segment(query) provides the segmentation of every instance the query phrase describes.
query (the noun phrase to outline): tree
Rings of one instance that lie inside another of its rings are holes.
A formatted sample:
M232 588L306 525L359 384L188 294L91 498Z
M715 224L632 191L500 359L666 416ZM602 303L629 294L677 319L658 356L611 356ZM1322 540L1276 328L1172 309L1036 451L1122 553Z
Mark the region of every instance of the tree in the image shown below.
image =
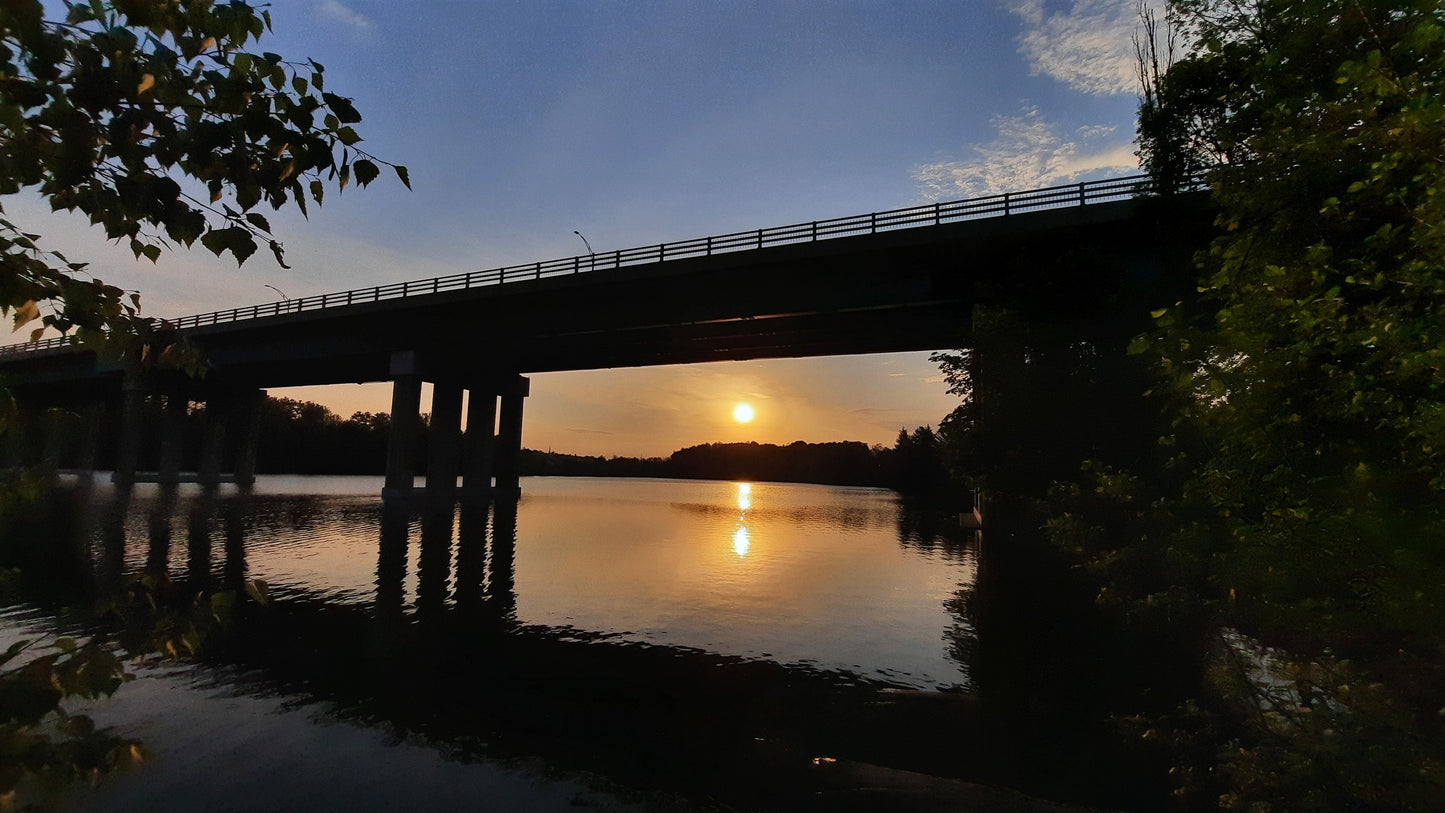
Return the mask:
M352 125L362 118L348 98L326 90L323 65L313 61L291 62L276 53L247 51L270 29L270 12L239 0L64 0L64 19L50 19L41 0L17 0L0 7L0 196L33 190L57 210L82 212L111 239L126 242L137 258L158 259L164 248L195 244L243 263L265 244L284 267L284 251L259 205L278 209L292 202L305 215L309 201L321 204L326 182L370 184L387 163L409 187L406 168L379 160L357 146L361 139ZM23 233L0 210L0 313L12 313L16 328L34 323L33 340L48 326L88 343L129 334L150 336L158 325L137 317L138 298L90 275L85 264L43 248L38 235Z
M1224 516L1241 553L1260 549L1336 558L1339 571L1295 589L1259 585L1281 600L1301 600L1321 589L1357 612L1376 615L1387 606L1412 612L1387 614L1400 624L1439 620L1445 603L1437 576L1445 533L1445 327L1445 107L1445 33L1440 2L1364 2L1360 0L1272 0L1251 5L1191 0L1175 4L1196 45L1174 69L1200 76L1221 65L1212 94L1220 108L1212 139L1229 147L1238 160L1212 173L1223 231L1203 258L1201 286L1210 317L1155 343L1183 395L1179 407L1208 443L1189 487Z
M1257 712L1220 765L1233 784L1224 800L1232 805L1285 800L1294 809L1437 804L1444 780L1438 711L1445 703L1445 405L1445 66L1445 10L1439 0L1175 0L1170 9L1191 47L1145 94L1140 121L1141 154L1156 173L1224 157L1210 175L1221 230L1200 259L1202 307L1195 318L1182 308L1163 313L1151 344L1175 392L1174 465L1186 473L1182 490L1167 503L1170 512L1194 519L1169 542L1208 563L1203 590L1217 599L1221 620L1284 648L1271 655L1247 652L1225 697ZM1265 679L1261 663L1293 679L1287 687Z

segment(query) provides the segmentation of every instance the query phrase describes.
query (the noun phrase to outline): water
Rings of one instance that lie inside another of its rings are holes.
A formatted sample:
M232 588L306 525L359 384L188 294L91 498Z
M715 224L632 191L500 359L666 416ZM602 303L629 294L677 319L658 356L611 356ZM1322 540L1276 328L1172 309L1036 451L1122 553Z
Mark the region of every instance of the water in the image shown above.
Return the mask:
M773 736L780 719L799 714L797 727L817 729L862 687L968 693L968 622L957 606L976 578L975 548L924 534L890 491L808 485L588 478L528 478L516 507L441 509L399 516L382 512L379 478L270 476L249 495L205 499L183 488L177 497L140 486L120 511L104 488L92 500L95 562L102 581L163 564L173 578L219 587L250 579L266 582L274 610L221 662L147 665L112 698L79 706L117 734L142 739L152 754L146 765L69 799L77 809L470 809L482 800L496 809L685 809L717 795L711 766L738 759L741 770L780 759L749 740L787 751L806 741ZM1 644L45 626L44 615L22 607L0 618ZM699 727L740 728L698 745ZM688 762L669 738L712 755Z

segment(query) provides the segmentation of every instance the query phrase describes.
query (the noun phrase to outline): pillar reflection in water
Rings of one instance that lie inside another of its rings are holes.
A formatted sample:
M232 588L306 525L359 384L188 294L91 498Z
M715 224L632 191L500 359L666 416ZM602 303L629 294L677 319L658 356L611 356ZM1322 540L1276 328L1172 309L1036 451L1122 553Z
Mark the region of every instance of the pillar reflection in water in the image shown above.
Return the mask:
M422 508L416 609L420 618L435 618L445 610L450 583L452 600L458 613L476 620L507 620L515 617L515 547L517 511L516 501L503 499L492 504L485 500L463 500L456 509L450 501L432 502ZM416 509L403 500L383 502L381 536L376 581L377 618L399 620L405 616L407 551L411 521ZM454 533L456 538L456 570L454 584L451 579L452 545Z
M460 502L458 527L455 584L453 594L456 607L459 613L465 616L476 617L482 614L485 604L486 560L490 502L484 499L465 499Z
M493 611L498 617L509 620L514 619L516 608L515 575L515 546L517 530L517 501L503 498L496 501L493 508L492 538L488 565L487 600Z
M235 590L243 589L247 570L245 543L245 521L250 504L248 497L243 493L225 502L222 512L224 519L225 547L225 562L223 568L223 583L227 589Z
M130 509L131 495L129 488L117 488L114 497L105 508L102 515L99 529L101 546L98 570L98 583L104 589L117 589L123 584L125 548L126 541L125 532L126 519Z
M148 547L145 567L148 572L156 574L168 573L172 530L171 523L177 500L175 488L162 488L160 493L148 516Z
M211 496L204 496L191 502L188 514L187 534L187 579L194 589L205 589L209 587L212 556L211 523L215 504Z
M451 500L428 500L422 513L421 536L421 547L418 565L418 584L417 607L419 613L425 617L435 617L444 610L447 597L455 513Z
M398 502L384 501L382 506L379 550L376 583L376 614L379 619L393 619L401 617L404 611L408 527L410 519L409 511Z

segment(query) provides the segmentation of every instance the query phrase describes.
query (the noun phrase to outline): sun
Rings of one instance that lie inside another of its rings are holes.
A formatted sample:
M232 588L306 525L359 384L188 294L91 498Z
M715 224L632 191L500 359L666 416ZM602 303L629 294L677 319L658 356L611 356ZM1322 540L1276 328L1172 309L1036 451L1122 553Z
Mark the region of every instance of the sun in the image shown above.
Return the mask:
M747 423L753 420L755 413L752 406L745 403L741 403L736 406L733 412L733 416L736 421L740 423Z

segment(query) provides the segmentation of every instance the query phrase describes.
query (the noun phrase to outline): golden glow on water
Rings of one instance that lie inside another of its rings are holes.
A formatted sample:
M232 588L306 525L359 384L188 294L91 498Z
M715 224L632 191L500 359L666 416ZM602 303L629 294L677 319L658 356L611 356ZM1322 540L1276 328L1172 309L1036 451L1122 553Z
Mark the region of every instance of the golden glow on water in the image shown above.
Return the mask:
M469 523L460 512L439 524L415 515L406 521L394 566L383 581L378 558L382 536L379 478L265 477L246 501L223 500L204 524L194 521L189 491L174 510L162 509L151 488L140 487L125 518L126 564L134 570L161 555L175 574L187 572L196 551L219 580L235 546L248 577L265 581L279 601L296 595L371 606L384 597L410 613L430 600L458 601L483 587L475 569L478 540L510 539L499 566L495 549L485 554L488 579L500 565L504 580L484 583L510 601L522 625L594 631L628 641L699 648L720 653L846 670L923 688L966 683L961 665L944 642L964 623L950 608L975 577L973 552L940 540L919 541L890 491L774 483L591 478L528 478L510 520ZM442 559L422 555L429 537L452 548Z

